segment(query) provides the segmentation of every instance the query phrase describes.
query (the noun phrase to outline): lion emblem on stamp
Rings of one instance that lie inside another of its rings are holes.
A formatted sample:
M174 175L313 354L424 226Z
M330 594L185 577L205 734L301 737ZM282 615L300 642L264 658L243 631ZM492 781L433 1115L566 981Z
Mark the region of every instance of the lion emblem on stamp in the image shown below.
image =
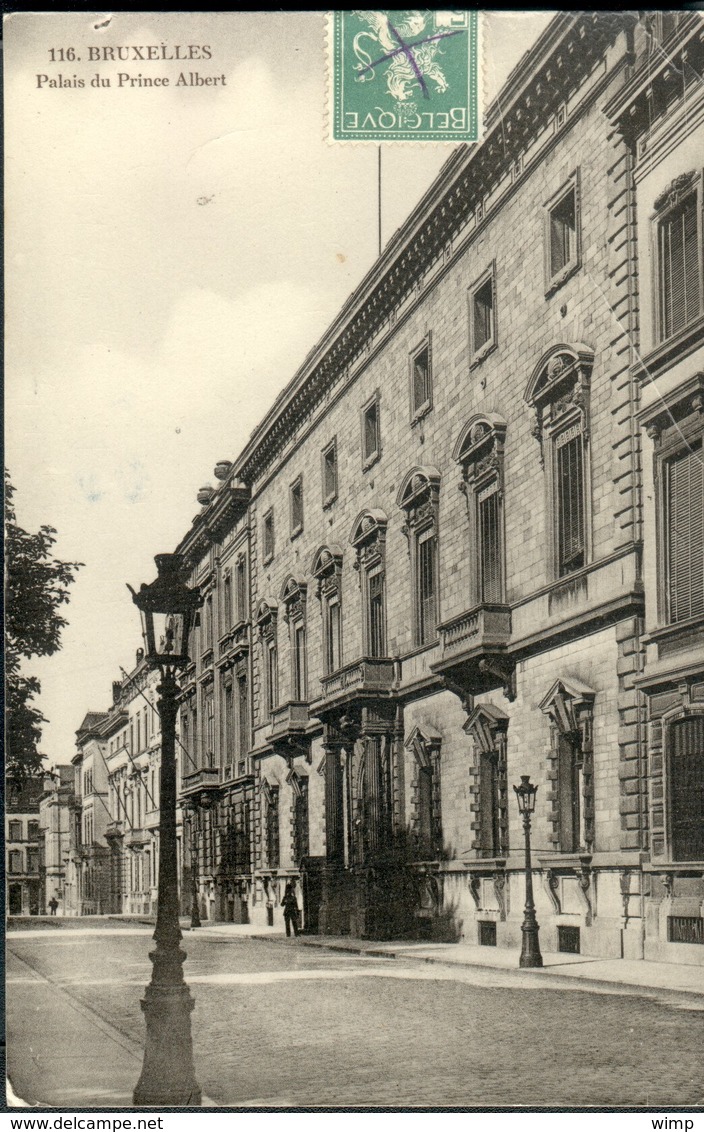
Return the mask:
M332 56L329 73L333 102L331 118L333 141L399 140L466 141L478 140L477 73L477 13L464 11L394 10L355 10L332 13Z

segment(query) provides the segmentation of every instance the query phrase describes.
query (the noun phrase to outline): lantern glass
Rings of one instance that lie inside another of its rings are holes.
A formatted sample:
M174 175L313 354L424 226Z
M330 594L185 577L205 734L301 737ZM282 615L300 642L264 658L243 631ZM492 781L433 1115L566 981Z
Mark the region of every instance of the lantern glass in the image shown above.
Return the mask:
M202 603L198 591L189 589L184 581L182 563L177 555L159 555L156 559L159 575L151 585L142 586L139 593L132 593L141 615L146 657L152 664L176 666L188 663L189 634L196 608Z
M522 814L532 814L535 809L536 798L538 787L533 785L530 781L529 776L523 775L519 786L514 786L514 791L516 794L519 811Z

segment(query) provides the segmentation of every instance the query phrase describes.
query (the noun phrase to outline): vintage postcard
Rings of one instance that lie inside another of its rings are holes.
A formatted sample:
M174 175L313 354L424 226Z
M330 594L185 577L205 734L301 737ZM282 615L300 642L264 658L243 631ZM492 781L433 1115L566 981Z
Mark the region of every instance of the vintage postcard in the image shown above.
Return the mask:
M527 1110L616 1113L610 1119L691 1131L700 1105L704 978L704 19L699 11L50 12L5 16L7 733L5 806L7 1109L111 1116L111 1128L167 1128L228 1112L395 1113L469 1111L513 1126Z

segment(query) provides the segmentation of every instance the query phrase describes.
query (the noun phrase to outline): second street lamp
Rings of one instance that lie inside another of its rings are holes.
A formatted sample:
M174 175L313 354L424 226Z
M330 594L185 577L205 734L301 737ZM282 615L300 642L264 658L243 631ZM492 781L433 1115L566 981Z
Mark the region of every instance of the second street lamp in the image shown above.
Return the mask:
M201 1091L194 1073L190 1016L194 1003L183 977L182 966L187 954L180 948L176 813L176 725L178 685L175 671L188 662L189 631L201 600L200 595L185 584L183 562L177 554L163 554L156 557L158 577L152 584L141 586L139 593L131 591L142 618L147 661L161 671L158 707L161 723L160 817L159 827L160 845L155 950L151 952L152 976L141 1004L146 1020L146 1043L142 1072L134 1092L134 1105L180 1107L201 1105Z
M531 783L529 776L523 775L519 786L514 785L519 811L522 816L525 836L525 886L526 892L523 924L521 929L522 933L522 947L519 963L519 967L543 967L543 961L539 945L539 925L536 918L533 894L530 835L531 817L534 812L538 787Z

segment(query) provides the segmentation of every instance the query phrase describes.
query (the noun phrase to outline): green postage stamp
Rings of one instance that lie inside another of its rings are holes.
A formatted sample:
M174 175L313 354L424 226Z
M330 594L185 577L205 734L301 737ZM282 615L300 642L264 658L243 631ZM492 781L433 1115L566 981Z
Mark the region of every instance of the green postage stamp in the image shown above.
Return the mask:
M379 11L334 11L329 39L330 133L332 141L403 141L470 142L479 140L478 16L476 11L387 10Z

